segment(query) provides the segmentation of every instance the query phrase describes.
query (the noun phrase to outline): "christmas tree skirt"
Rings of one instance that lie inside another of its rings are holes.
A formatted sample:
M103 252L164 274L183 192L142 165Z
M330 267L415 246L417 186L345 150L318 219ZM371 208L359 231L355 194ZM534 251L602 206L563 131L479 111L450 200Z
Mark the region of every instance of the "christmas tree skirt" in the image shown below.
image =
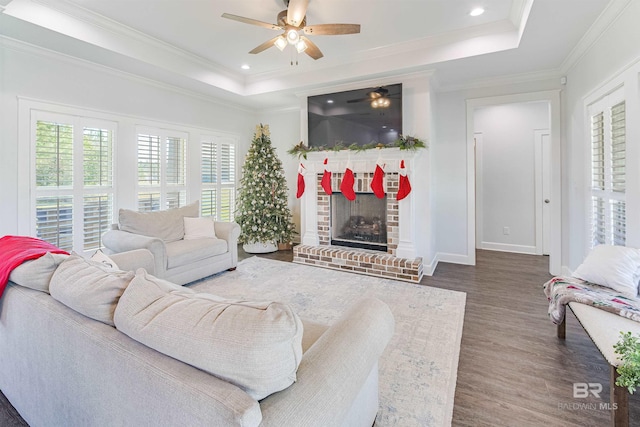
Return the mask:
M268 253L277 251L278 249L277 245L273 242L260 242L256 243L247 243L243 244L243 250L248 253Z

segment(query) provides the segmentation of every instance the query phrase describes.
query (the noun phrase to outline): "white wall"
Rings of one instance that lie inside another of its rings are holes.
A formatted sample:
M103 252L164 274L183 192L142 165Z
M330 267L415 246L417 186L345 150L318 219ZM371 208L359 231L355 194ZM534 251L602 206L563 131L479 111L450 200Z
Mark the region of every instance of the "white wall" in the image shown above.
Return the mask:
M563 110L565 149L563 153L563 205L567 207L563 213L563 266L568 270L573 270L582 262L587 250L586 232L588 221L587 193L589 186L587 177L589 141L587 118L585 112L585 99L614 79L618 82L625 81L625 92L634 105L638 103L638 67L637 62L640 58L640 26L637 19L640 14L640 1L631 1L628 6L574 65L567 74L567 83L563 98ZM631 111L627 108L627 184L636 186L627 189L627 246L640 247L640 192L637 166L640 162L640 138L637 108Z
M50 103L125 116L118 129L118 149L121 155L128 152L130 156L135 156L135 124L150 120L155 122L213 130L236 135L239 143L239 158L243 158L251 139L256 121L254 112L234 105L219 103L207 98L185 93L146 80L7 39L0 38L0 115L2 122L0 129L1 158L0 171L0 201L0 235L17 234L19 230L19 205L30 198L27 178L25 186L18 174L26 172L19 168L18 150L30 141L18 132L18 100L28 98ZM130 180L136 176L122 171ZM190 143L199 143L195 138ZM132 185L124 181L123 185Z
M549 105L545 102L531 102L483 107L475 110L474 119L474 132L482 133L481 142L476 145L477 168L476 173L477 184L476 203L478 248L528 253L535 253L536 239L534 130L549 129ZM509 234L503 233L506 226Z

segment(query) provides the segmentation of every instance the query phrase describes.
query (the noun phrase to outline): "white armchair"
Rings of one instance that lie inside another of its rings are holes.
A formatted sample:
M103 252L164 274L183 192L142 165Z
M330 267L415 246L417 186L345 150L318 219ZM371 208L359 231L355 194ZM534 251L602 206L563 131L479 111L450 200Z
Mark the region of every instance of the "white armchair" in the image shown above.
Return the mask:
M198 218L200 205L196 202L181 208L144 213L123 209L119 210L119 224L114 224L112 229L103 234L103 242L106 252L111 254L125 252L138 249L147 249L153 254L155 269L155 276L182 285L225 270L235 269L238 261L237 247L240 228L235 222L218 222L208 218L201 218L202 222L213 221L212 235L204 237L200 235L193 238L185 234L184 218Z

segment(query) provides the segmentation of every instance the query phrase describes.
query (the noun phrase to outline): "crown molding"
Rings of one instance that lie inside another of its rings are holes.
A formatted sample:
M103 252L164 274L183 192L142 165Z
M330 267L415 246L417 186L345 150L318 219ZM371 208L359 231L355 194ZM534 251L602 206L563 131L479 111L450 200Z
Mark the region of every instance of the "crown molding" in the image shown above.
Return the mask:
M257 110L248 107L244 105L221 99L213 95L207 95L200 92L190 90L174 85L104 65L63 53L49 49L20 40L14 39L0 34L1 47L6 49L38 56L57 61L61 61L71 65L85 68L93 71L106 73L118 77L164 90L166 90L203 101L218 105L227 108L233 108L245 113L253 113Z
M13 0L7 7L4 13L19 19L131 58L162 68L168 71L183 74L194 80L238 94L242 94L245 84L244 77L204 58L152 37L66 0Z
M601 37L615 22L622 13L631 5L634 0L611 0L602 12L576 45L562 63L559 68L563 75L568 73L594 45Z
M550 80L556 79L559 85L562 74L559 69L550 69L541 71L508 75L483 79L472 80L461 84L449 84L438 81L439 93L478 89L500 86L512 85L526 83Z

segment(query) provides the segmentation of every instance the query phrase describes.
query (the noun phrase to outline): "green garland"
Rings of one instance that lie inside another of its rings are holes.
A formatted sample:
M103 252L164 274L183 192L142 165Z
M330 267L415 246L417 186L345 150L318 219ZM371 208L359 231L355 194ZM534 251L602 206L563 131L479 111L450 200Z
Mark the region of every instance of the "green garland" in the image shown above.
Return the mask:
M389 144L385 144L374 142L368 144L362 145L355 143L346 146L341 140L332 146L307 147L302 141L286 152L289 154L307 159L307 153L312 152L332 151L336 152L344 150L348 150L358 152L374 149L391 148L398 148L401 150L415 150L419 148L426 148L427 144L423 141L417 138L410 136L404 136L400 135L398 139Z

